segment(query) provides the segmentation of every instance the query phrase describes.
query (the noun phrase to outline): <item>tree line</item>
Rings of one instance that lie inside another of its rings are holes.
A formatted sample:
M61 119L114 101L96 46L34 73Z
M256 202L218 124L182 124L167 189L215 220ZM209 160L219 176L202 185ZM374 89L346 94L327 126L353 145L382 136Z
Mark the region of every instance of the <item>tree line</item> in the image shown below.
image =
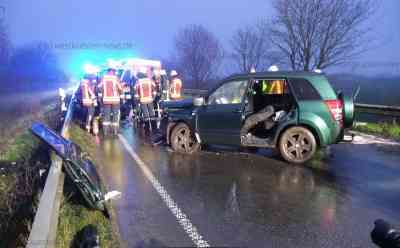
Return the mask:
M257 71L265 71L270 65L275 64L287 69L309 71L317 69L323 70L335 66L344 64L350 61L367 50L368 37L371 31L366 22L378 7L375 0L274 0L272 4L275 15L268 19L260 19L253 23L239 28L233 33L228 47L224 48L216 35L202 25L195 24L184 27L175 35L173 53L168 61L174 61L168 65L179 69L186 81L192 82L192 86L198 88L218 77L219 69L229 63L233 65L233 71L247 73L253 68Z
M28 92L37 91L45 89L55 89L60 84L57 84L66 82L66 76L59 64L57 57L48 44L39 41L17 48L13 48L3 19L0 19L0 94L7 94L11 92Z

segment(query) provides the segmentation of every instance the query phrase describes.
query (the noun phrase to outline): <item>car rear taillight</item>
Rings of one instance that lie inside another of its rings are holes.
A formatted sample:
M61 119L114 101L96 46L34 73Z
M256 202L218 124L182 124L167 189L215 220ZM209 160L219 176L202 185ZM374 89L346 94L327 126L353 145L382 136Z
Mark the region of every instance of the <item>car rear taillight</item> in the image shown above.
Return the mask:
M333 119L340 124L341 127L343 127L343 104L341 100L326 100L325 102L329 109Z

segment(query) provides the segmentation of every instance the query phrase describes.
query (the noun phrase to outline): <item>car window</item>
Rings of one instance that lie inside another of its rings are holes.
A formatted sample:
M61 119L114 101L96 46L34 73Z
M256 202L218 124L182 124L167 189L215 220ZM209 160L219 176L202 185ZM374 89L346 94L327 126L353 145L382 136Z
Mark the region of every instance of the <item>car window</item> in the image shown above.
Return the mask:
M226 83L221 86L210 95L208 99L208 103L209 105L218 104L216 105L223 104L240 104L247 89L248 81L246 80L237 80L239 81L234 81Z
M256 83L255 87L256 89L257 87L261 94L266 95L279 95L288 94L288 89L287 85L286 80L282 79L264 79L262 80L257 80Z
M291 78L290 81L294 92L298 99L299 100L321 100L321 97L317 90L314 88L308 80L301 78Z

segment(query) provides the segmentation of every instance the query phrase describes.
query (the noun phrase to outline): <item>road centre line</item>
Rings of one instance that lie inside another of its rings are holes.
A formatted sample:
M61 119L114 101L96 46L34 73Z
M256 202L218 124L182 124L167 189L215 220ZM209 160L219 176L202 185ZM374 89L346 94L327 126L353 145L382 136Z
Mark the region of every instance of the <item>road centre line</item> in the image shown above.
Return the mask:
M160 196L179 223L197 247L210 247L209 243L205 240L203 238L198 232L197 228L192 224L190 220L185 213L181 210L176 202L172 198L158 180L153 174L148 167L133 150L125 138L119 133L119 138L124 147L135 161L146 177Z

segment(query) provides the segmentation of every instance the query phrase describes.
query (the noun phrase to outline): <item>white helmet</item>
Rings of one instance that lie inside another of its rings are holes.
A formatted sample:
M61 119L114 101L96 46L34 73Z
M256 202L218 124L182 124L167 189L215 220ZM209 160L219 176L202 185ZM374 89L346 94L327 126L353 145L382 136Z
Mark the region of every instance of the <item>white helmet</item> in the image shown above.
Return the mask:
M170 76L173 77L178 75L178 73L174 70L173 69L170 73Z
M268 71L274 72L279 71L279 70L278 66L274 65L273 65L269 67Z
M160 75L164 75L163 76L167 75L166 70L165 71L164 69L160 71Z

